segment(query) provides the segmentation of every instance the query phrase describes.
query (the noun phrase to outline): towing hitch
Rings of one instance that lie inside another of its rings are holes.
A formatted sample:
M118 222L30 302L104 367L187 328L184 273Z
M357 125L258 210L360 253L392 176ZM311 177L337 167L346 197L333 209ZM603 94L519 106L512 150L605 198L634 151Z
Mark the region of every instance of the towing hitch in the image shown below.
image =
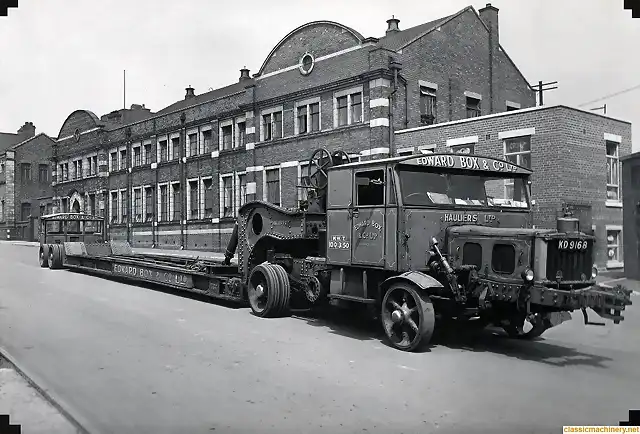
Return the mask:
M581 308L581 309L583 316L585 325L591 325L604 326L607 325L603 322L593 322L589 321L588 313L587 312L585 307Z

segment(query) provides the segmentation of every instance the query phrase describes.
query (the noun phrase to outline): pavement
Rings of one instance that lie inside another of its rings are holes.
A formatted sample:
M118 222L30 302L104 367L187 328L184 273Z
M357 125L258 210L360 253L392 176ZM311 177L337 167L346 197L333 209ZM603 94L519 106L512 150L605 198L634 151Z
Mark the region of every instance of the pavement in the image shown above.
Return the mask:
M475 335L463 335L454 330L441 331L430 348L422 353L403 353L386 346L377 324L359 321L352 315L295 316L270 320L253 317L245 308L145 286L130 285L68 271L39 269L36 249L0 242L0 349L19 361L20 368L91 433L317 433L406 433L423 432L462 433L557 433L563 425L615 425L628 417L628 409L639 408L640 372L640 307L636 296L621 325L585 326L578 313L573 320L548 331L539 342L512 341L494 329Z

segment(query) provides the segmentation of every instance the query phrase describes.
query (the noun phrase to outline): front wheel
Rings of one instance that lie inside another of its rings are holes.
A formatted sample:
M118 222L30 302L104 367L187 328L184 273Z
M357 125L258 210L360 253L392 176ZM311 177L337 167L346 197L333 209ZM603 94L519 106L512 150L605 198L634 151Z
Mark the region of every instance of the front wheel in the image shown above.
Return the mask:
M281 315L286 312L289 306L290 294L290 286L287 273L280 265L267 263L264 263L257 266L253 269L249 278L248 291L248 297L250 306L254 314L259 317L272 317Z
M408 283L400 282L391 286L384 296L381 309L381 320L387 338L395 348L404 351L415 351L427 345L430 341L435 328L435 313L433 305L427 294L423 293Z

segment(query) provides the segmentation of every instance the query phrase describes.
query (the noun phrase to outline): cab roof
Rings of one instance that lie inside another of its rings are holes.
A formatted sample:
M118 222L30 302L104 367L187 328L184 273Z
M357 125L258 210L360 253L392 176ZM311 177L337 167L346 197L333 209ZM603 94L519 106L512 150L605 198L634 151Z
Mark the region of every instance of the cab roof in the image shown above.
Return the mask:
M346 168L350 168L387 165L386 164L429 168L467 170L486 173L493 173L507 175L530 175L534 172L524 167L509 162L504 160L477 154L472 155L445 153L426 154L392 157L361 162L355 162L334 166L329 168L330 171Z
M102 217L89 214L79 213L54 213L41 216L41 220L46 221L102 221L105 219Z

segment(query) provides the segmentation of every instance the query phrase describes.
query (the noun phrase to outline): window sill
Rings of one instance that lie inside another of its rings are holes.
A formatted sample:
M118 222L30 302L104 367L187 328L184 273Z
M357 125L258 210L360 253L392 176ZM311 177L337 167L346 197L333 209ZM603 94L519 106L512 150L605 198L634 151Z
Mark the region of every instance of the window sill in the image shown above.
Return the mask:
M624 268L624 262L618 261L607 261L606 265L607 269Z
M606 200L605 205L606 207L613 208L622 208L623 206L623 205L621 201L611 200Z

